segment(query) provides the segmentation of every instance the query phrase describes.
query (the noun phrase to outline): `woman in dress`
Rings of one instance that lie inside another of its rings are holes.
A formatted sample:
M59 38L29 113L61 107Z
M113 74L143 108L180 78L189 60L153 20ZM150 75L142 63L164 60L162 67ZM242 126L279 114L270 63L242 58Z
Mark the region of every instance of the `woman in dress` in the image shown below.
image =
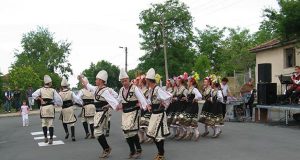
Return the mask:
M214 132L212 137L215 138L219 137L222 131L221 130L220 126L223 125L223 121L222 108L223 98L222 91L220 85L220 84L217 80L213 80L212 87L210 86L211 82L210 78L205 78L204 83L204 90L203 95L205 99L205 101L200 117L199 121L205 124L205 131L202 135L203 138L209 134L208 127L212 128Z
M184 138L184 139L189 140L193 138L193 135L195 135L195 140L198 140L200 135L199 133L197 121L199 109L198 105L198 101L202 99L202 95L201 94L197 88L197 83L195 79L191 77L188 81L188 86L187 103L186 101L187 107L183 113L184 117L184 121L182 121L182 126L184 126L187 131L187 135Z
M183 78L179 76L177 79L176 83L177 85L177 90L174 96L174 100L172 106L174 109L175 116L174 117L172 121L172 127L173 125L176 129L175 139L178 140L179 140L185 137L186 135L186 131L184 127L180 123L180 121L182 121L184 117L183 114L183 112L186 108L187 92L188 92L185 86L185 82Z

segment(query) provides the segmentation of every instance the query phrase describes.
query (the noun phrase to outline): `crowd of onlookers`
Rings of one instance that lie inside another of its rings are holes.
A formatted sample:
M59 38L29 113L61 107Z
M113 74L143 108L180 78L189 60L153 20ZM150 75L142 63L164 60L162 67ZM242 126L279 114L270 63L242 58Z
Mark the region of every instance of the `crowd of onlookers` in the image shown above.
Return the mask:
M34 99L32 98L32 94L34 91L32 87L30 85L27 90L23 91L22 91L17 87L16 86L14 90L9 89L5 90L3 94L3 98L2 103L4 113L5 112L10 112L13 110L17 111L16 112L20 111L21 107L23 101L27 101L27 103L31 111L34 104Z

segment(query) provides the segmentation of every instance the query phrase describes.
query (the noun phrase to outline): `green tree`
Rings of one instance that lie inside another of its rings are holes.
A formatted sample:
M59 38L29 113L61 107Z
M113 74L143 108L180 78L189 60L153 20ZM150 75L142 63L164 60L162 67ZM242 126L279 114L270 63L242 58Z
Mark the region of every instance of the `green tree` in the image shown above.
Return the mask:
M211 72L212 74L211 67L211 62L207 56L202 54L202 55L197 56L197 59L196 57L195 62L193 67L193 71L197 72L199 75L200 79L202 79L209 75Z
M233 75L233 71L245 71L255 66L255 54L249 53L249 48L252 48L254 46L253 37L249 30L245 29L235 28L224 28L220 29L216 27L209 26L202 30L197 30L198 34L195 43L197 48L199 52L198 57L195 62L194 69L201 73L213 73L224 76Z
M106 70L108 74L108 79L107 86L116 89L121 87L121 84L119 80L119 73L120 71L118 67L109 62L103 60L101 61L100 61L95 64L91 63L90 67L89 68L84 70L83 73L88 79L91 84L94 84L95 82L96 76L100 70Z
M219 29L219 28L211 26L206 26L206 28L202 30L196 29L198 33L198 35L195 41L196 46L199 52L199 55L204 55L204 57L206 57L210 60L210 64L209 65L211 68L204 69L206 70L210 70L215 73L221 72L221 64L224 62L223 57L225 56L222 56L223 52L222 44L224 39L224 33L226 29L226 28Z
M23 35L23 37L21 41L22 51L16 51L15 55L16 57L16 61L12 66L13 70L21 67L31 67L36 74L37 74L41 80L45 74L49 74L52 77L55 87L59 87L59 76L64 76L68 77L68 74L72 74L71 64L68 61L68 57L70 53L70 48L71 44L65 40L61 41L55 41L54 34L50 32L47 28L38 27L36 31L31 31Z
M0 100L0 104L3 104L2 103L3 98L2 100L3 94L3 75L1 71L0 74L0 94L1 94L0 98L1 96ZM1 108L1 105L0 106Z
M276 9L268 8L264 10L264 15L267 19L268 23L271 23L272 27L273 25L276 31L278 35L280 35L283 40L289 40L297 38L299 39L300 35L300 1L298 0L278 0L278 3L280 7L279 11L274 10Z
M10 87L13 88L17 87L22 90L26 90L28 87L28 86L32 85L33 88L38 88L42 83L42 79L39 78L38 74L34 72L34 70L30 67L25 66L23 67L19 67L13 68L13 69L9 71L9 75Z
M250 48L254 47L253 36L248 29L233 28L229 28L228 30L229 34L227 38L224 40L222 48L222 57L223 61L221 64L222 71L223 75L233 75L234 70L235 71L240 71L244 72L251 68L253 69L255 66L255 54L249 52Z
M273 39L280 37L276 31L276 26L267 19L264 19L261 23L258 31L253 34L254 42L257 46L258 45Z
M163 31L165 35L167 50L167 54L169 74L170 78L174 75L182 74L183 72L191 69L193 65L193 60L195 57L195 51L192 46L193 38L193 19L186 5L182 3L177 0L167 0L165 3L152 4L150 8L145 10L140 13L140 22L138 26L141 31L140 37L142 38L141 49L145 50L146 54L139 58L141 62L136 69L138 69L145 73L151 67L155 69L157 73L161 75L165 75L164 65L163 38ZM159 21L159 24L155 23Z

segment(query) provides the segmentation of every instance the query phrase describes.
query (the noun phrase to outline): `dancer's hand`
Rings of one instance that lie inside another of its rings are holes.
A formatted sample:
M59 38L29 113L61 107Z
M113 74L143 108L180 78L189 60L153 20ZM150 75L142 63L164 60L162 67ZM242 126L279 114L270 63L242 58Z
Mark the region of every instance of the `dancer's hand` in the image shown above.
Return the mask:
M149 105L147 105L147 109L150 113L152 109L153 108Z

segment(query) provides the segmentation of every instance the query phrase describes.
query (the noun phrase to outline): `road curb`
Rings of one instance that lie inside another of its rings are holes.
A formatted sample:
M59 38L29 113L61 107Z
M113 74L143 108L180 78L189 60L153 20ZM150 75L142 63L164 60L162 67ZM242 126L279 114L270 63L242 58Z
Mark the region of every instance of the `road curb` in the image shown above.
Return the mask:
M14 113L4 113L0 114L0 118L13 117L21 117L20 113L18 112ZM29 115L36 115L40 114L40 111L38 110L32 110L34 111L30 111ZM60 112L61 110L61 108L55 108L55 112Z

